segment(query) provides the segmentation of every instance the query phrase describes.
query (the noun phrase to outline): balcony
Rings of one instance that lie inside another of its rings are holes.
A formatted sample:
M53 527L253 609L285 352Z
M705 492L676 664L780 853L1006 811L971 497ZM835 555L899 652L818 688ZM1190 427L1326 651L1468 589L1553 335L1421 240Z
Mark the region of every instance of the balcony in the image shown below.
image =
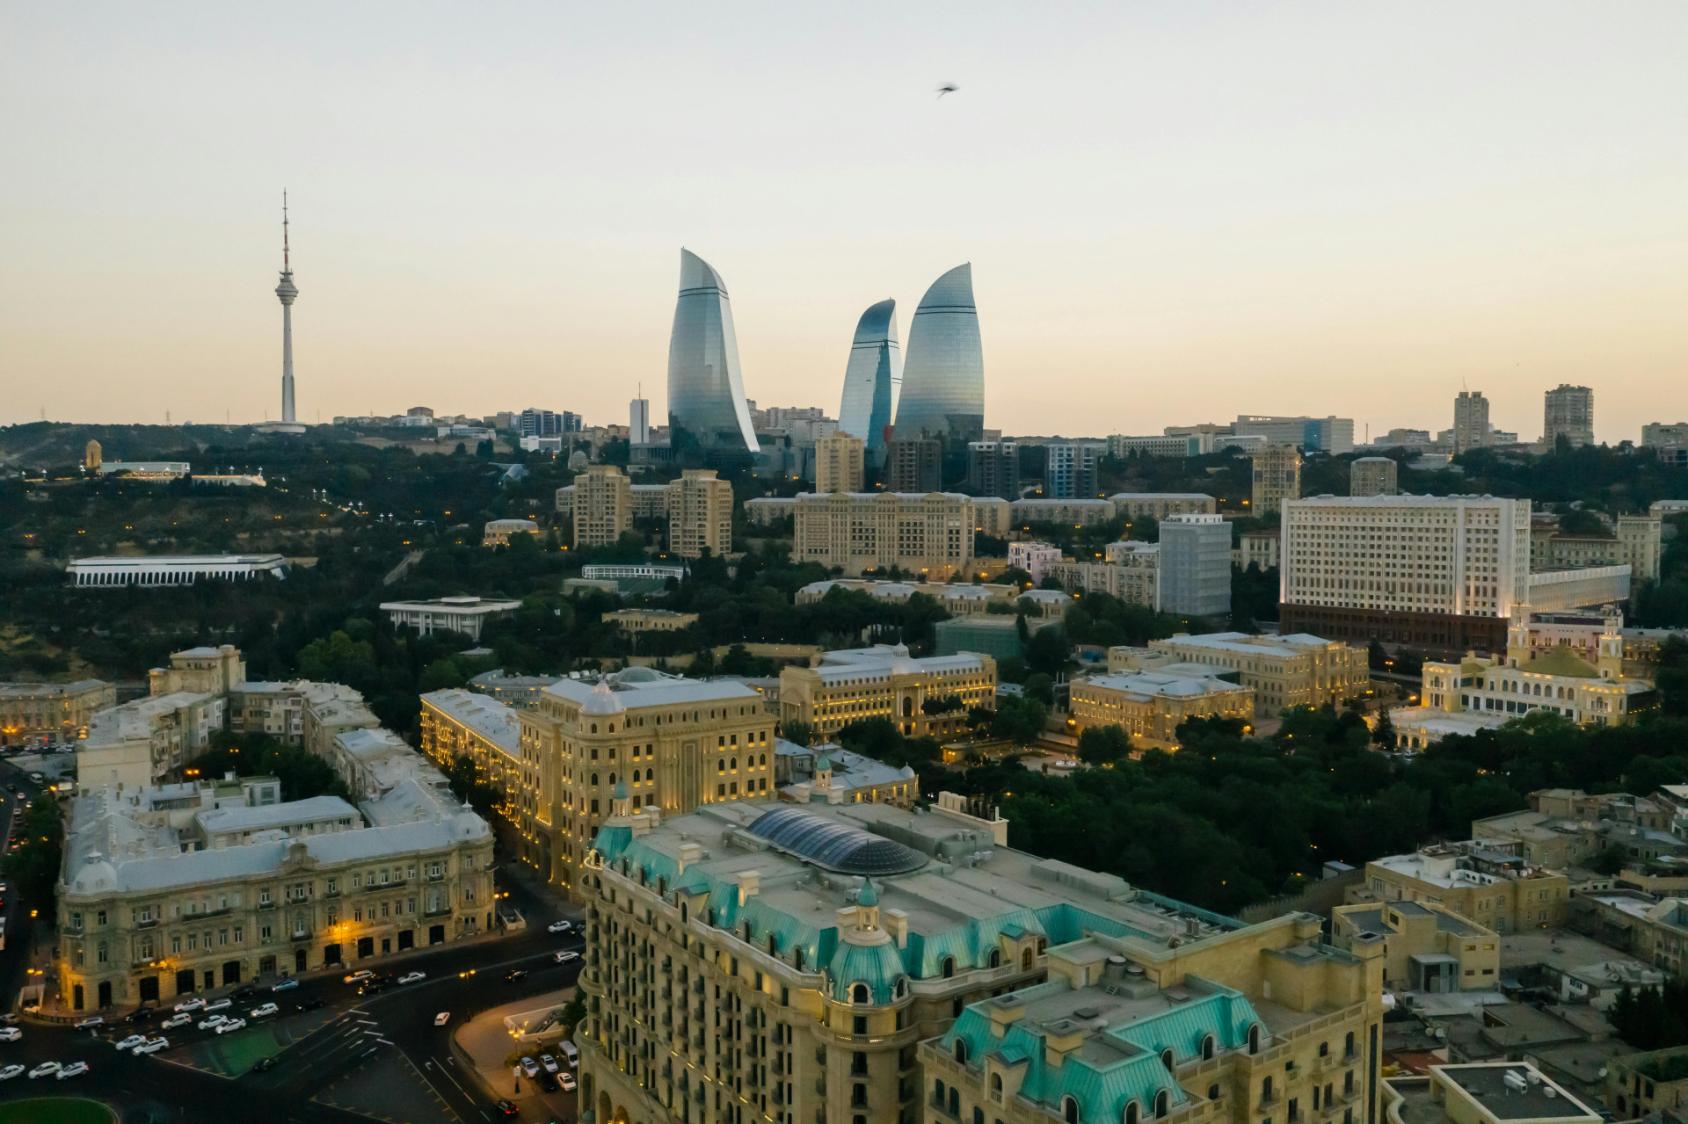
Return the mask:
M452 911L452 907L448 904L442 904L423 910L422 917L435 917L449 915Z
M266 901L260 901L257 906L257 910L272 910L276 908L277 904L273 899Z
M159 924L158 919L155 918L137 919L134 924L134 928L143 930L154 928ZM197 915L189 915L190 918Z
M342 895L339 887L330 887L325 890L322 896L326 898L338 898Z
M295 930L291 935L289 939L293 942L309 941L313 936L312 930Z
M443 870L436 872L431 871L426 874L426 879L431 882L439 882L444 880L445 874Z

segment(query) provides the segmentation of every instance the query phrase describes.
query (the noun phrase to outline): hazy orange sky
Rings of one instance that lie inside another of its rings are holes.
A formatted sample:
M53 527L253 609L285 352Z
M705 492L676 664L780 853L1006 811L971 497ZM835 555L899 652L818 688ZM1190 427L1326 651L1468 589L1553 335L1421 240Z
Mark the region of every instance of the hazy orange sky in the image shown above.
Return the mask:
M1462 384L1489 394L1496 426L1539 434L1542 390L1565 380L1594 386L1598 437L1636 440L1643 421L1688 419L1688 5L1679 2L1267 3L440 4L14 3L0 33L6 172L0 179L0 420L253 421L279 413L279 196L285 184L293 198L297 375L300 420L429 404L442 413L543 406L619 423L640 380L660 419L679 246L690 246L722 271L733 298L747 394L763 405L817 404L836 414L852 327L866 304L895 296L903 333L925 285L956 263L972 260L985 347L988 425L1019 433L1138 433L1245 412L1349 414L1364 428L1445 427Z

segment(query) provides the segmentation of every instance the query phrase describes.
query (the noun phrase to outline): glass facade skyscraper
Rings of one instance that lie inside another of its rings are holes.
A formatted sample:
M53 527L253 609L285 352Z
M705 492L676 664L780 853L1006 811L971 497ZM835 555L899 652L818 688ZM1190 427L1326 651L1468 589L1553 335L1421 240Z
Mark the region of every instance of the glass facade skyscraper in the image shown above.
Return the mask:
M969 262L950 270L934 282L924 295L912 319L900 399L897 408L894 437L909 440L923 436L945 439L952 447L964 448L966 442L978 440L983 436L983 378L982 351Z
M759 452L743 389L732 313L726 288L718 273L698 256L682 248L680 284L669 348L668 389L670 440L676 449L691 441L704 448Z
M902 355L897 336L894 300L885 300L869 306L862 314L856 328L845 376L839 419L840 431L862 439L869 456L881 454L885 448L887 430L892 424L893 384L902 378Z

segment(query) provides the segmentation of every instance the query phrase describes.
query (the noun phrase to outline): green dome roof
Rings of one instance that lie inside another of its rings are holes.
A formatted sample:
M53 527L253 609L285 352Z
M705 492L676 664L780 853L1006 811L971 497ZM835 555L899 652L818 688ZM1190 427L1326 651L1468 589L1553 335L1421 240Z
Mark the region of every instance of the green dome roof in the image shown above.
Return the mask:
M894 999L897 981L906 975L901 958L894 944L887 942L867 946L841 943L834 952L827 969L833 998L841 1002L850 1002L852 987L857 984L865 984L869 989L873 1004L886 1004Z

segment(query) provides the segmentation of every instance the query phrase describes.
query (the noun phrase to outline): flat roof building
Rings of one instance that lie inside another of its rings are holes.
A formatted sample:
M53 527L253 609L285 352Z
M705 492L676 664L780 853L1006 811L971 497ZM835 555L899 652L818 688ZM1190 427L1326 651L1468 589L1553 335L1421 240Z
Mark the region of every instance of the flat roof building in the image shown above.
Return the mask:
M0 745L13 746L34 738L49 737L62 741L83 739L95 713L115 705L117 688L112 684L96 678L67 682L0 682Z
M422 601L381 602L380 608L395 627L409 627L422 636L437 631L457 632L478 640L487 619L512 613L520 608L520 601L487 599L471 595L457 595Z
M77 588L154 587L184 586L212 580L236 581L253 580L268 576L285 579L287 561L281 554L229 554L225 555L169 555L89 557L74 559L66 566L73 584Z
M1337 705L1363 695L1369 684L1368 650L1306 634L1252 635L1236 632L1221 632L1193 635L1177 634L1170 638L1149 641L1147 649L1126 646L1110 648L1107 657L1109 671L1151 670L1172 662L1206 666L1235 677L1236 682L1255 691L1256 715L1271 716L1291 707Z
M840 568L849 576L859 576L868 570L896 568L927 579L941 580L968 570L973 559L974 529L973 499L957 493L878 493L804 493L797 496L792 560Z
M780 713L782 722L803 722L822 738L832 738L848 724L870 718L890 719L906 737L945 737L960 733L967 724L970 708L993 708L997 683L996 662L986 654L966 652L951 656L915 658L900 644L822 652L810 667L784 667L780 674Z
M1189 719L1214 717L1235 719L1247 723L1255 717L1254 691L1223 676L1227 674L1205 666L1189 664L1168 664L1151 671L1095 674L1071 680L1069 732L1077 734L1091 727L1118 726L1130 735L1136 747L1170 749L1178 747L1177 728Z

